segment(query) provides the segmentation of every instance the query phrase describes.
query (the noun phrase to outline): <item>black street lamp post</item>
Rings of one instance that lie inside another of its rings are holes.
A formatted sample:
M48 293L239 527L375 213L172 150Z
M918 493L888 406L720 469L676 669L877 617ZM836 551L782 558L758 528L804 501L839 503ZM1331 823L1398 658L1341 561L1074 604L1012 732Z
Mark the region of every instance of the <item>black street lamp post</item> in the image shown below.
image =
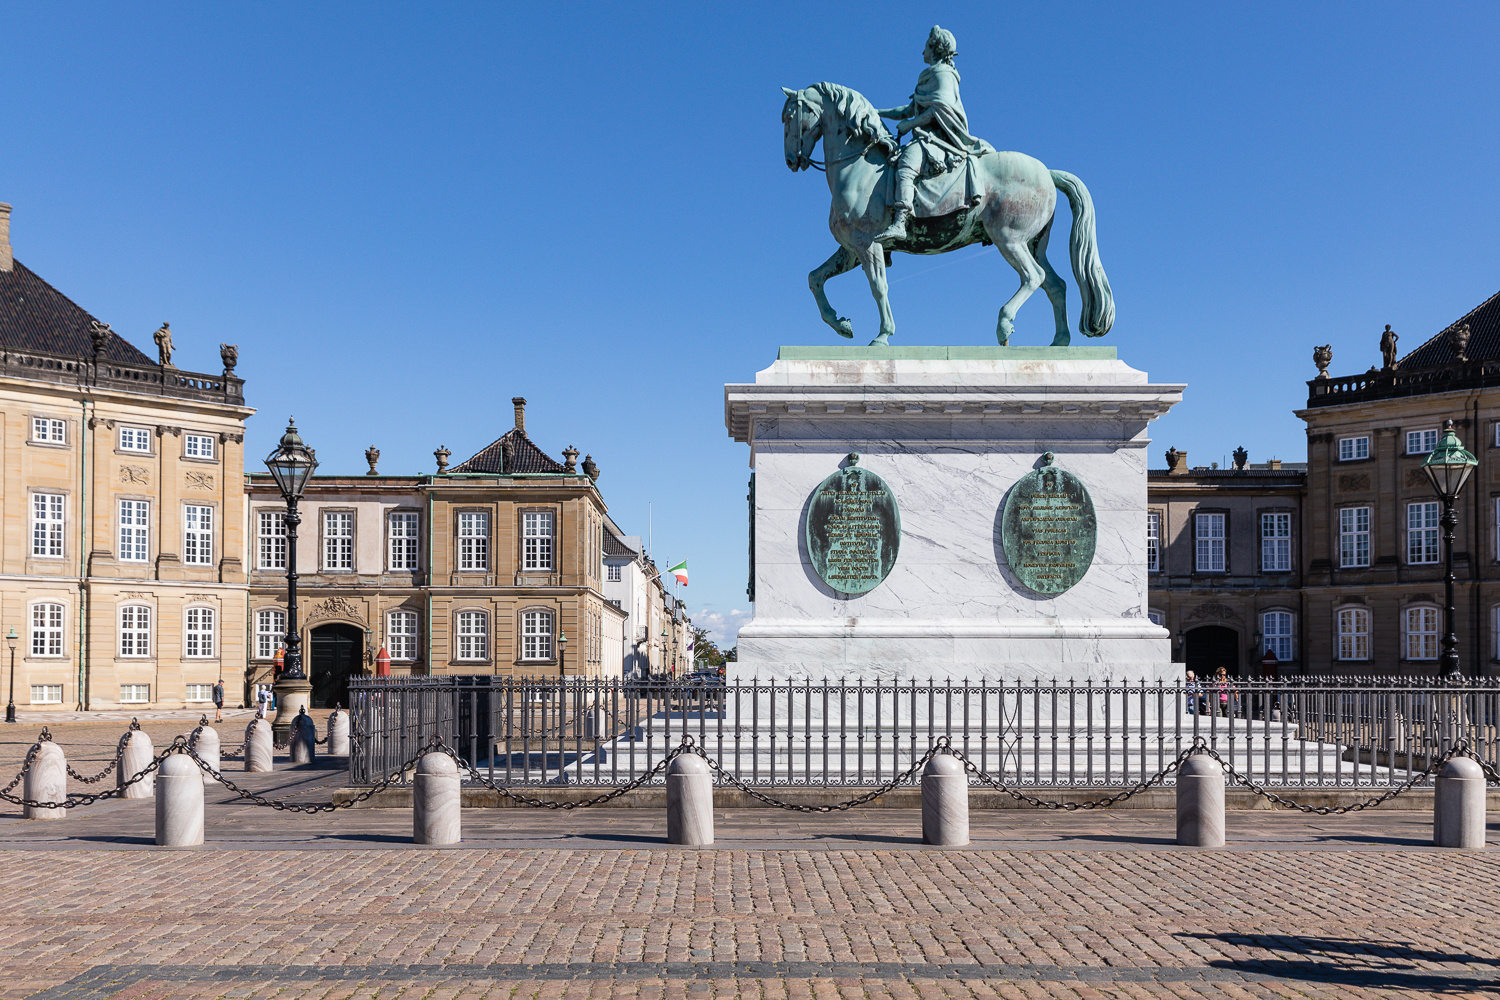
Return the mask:
M297 619L297 528L300 522L297 506L318 463L313 449L306 446L298 434L293 419L289 418L288 427L276 451L264 460L286 502L287 570L288 593L287 630L284 639L284 667L274 681L278 712L272 726L277 739L283 742L289 737L290 725L300 709L308 707L311 687L303 667L300 634Z
M1460 663L1457 651L1456 620L1454 589L1455 579L1453 555L1453 546L1458 517L1454 505L1469 476L1477 465L1477 459L1463 447L1454 429L1453 420L1447 420L1438 444L1420 466L1445 508L1440 520L1445 544L1445 625L1440 662L1440 674L1449 677L1461 676Z
M6 711L6 723L17 723L14 695L15 667L15 655L19 638L14 628L11 628L6 638L10 652L10 671L9 700Z

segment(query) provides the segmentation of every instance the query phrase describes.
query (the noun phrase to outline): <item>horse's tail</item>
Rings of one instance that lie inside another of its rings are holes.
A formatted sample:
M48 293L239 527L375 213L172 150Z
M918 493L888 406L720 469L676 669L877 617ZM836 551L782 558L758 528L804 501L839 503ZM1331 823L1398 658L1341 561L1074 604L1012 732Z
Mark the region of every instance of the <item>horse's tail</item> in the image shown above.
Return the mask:
M1072 208L1073 218L1070 242L1070 255L1081 298L1080 332L1091 337L1103 336L1112 328L1115 312L1112 292L1098 253L1094 209L1088 189L1078 177L1064 171L1050 170L1053 183L1067 196Z

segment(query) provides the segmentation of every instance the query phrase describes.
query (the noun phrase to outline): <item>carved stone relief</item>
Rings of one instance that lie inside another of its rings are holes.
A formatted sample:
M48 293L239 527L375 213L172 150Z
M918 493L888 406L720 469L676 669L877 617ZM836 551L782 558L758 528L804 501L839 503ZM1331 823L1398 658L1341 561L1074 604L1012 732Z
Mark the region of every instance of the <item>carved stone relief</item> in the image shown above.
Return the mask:
M366 622L361 605L340 596L333 596L313 605L307 617L308 623L328 618L351 618L362 623Z
M1343 474L1338 477L1338 487L1341 492L1368 490L1370 485L1368 474L1361 473L1357 474Z
M215 490L214 477L209 473L188 471L186 475L185 485L187 489L211 491Z
M1408 469L1405 478L1405 486L1409 488L1421 487L1429 485L1426 475L1420 468Z
M130 484L149 485L150 481L150 472L147 467L133 464L128 464L120 466L119 473L119 482Z
M1188 616L1188 620L1211 619L1240 621L1242 616L1232 608L1225 604L1217 602L1209 602L1196 607Z

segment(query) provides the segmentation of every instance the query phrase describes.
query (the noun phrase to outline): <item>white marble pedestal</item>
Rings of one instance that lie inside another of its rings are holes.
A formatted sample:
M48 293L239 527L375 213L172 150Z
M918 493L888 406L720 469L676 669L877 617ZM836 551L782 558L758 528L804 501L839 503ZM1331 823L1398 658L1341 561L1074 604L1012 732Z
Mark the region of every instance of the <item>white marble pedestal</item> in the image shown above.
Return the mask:
M1181 399L1182 385L1157 384L1116 358L1115 348L782 347L777 360L751 383L725 385L725 417L731 436L750 445L754 479L752 565L754 619L740 630L734 678L978 681L1064 678L1175 679L1166 630L1148 621L1145 541L1147 426ZM810 494L852 451L890 486L901 511L901 544L895 566L879 587L856 598L839 594L820 580L805 550L804 521ZM1000 514L1007 491L1050 451L1057 465L1079 477L1091 495L1098 521L1097 551L1081 582L1057 596L1029 591L1009 569L1001 543Z

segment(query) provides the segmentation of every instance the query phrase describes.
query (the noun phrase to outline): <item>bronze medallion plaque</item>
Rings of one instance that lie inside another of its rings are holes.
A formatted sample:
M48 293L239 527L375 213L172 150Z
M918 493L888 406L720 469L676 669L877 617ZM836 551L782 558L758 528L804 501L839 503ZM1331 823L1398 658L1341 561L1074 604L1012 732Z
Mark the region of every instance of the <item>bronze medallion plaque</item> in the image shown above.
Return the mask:
M1026 587L1040 594L1055 595L1070 589L1083 577L1092 562L1097 542L1097 522L1093 505L1085 487L1076 476L1052 465L1053 455L1049 451L1044 457L1044 466L1023 477L1012 489L1005 502L1002 517L1002 544L1010 569Z
M856 467L859 455L849 454L847 467L830 475L816 487L808 507L806 523L806 545L815 571L830 588L847 596L869 593L885 579L896 562L900 539L900 521L896 500L884 481L875 473Z

